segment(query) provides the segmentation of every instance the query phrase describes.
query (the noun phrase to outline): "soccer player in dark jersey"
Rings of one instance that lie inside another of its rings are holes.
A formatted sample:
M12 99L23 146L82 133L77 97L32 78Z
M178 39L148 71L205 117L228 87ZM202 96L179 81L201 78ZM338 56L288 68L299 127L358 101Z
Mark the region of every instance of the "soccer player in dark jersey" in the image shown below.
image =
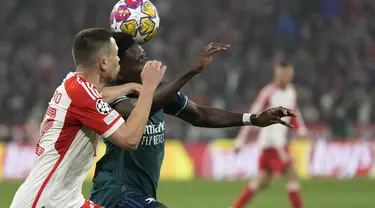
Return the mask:
M188 81L201 72L210 64L213 55L219 51L226 51L230 47L224 44L212 43L205 48L198 64L186 72L181 74L171 81L161 83L155 92L150 116L142 139L137 147L133 149L123 149L113 144L109 140L104 140L106 147L105 155L97 162L90 199L94 202L107 208L163 208L167 207L156 200L156 195L162 162L164 157L165 130L164 114L168 114L179 118L195 126L216 128L252 125L263 127L277 123L292 127L287 123L280 119L285 116L295 116L293 112L282 107L270 109L257 114L235 113L196 104L184 95L178 92ZM146 60L145 53L141 46L133 42L132 38L122 33L113 35L118 45L121 69L115 85L134 82L141 83L140 73ZM126 119L130 114L136 101L136 95L121 96L110 104Z

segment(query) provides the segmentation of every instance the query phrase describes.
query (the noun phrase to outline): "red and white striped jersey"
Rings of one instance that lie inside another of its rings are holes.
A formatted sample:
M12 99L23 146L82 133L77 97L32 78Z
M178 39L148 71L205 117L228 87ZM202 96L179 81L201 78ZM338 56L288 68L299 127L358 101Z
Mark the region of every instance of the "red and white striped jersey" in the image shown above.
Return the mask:
M98 134L104 137L108 137L118 129L124 121L120 115L114 110L103 100L101 95L93 85L74 73L69 73L62 83L56 90L50 102L44 119L41 125L41 137L36 147L36 154L38 155L35 166L27 178L18 190L12 202L11 208L78 208L82 206L85 201L81 193L82 185L85 178L96 157L96 148L98 140Z
M271 108L280 106L294 110L298 117L292 118L282 118L286 121L292 123L298 131L302 134L306 132L306 128L303 120L300 113L297 103L297 94L294 86L290 84L284 89L280 88L276 85L272 83L264 87L259 93L249 111L249 113L259 113L264 110ZM287 143L287 136L288 128L280 124L276 124L263 128L261 128L258 136L258 142L261 147L284 147ZM245 143L249 138L251 132L256 128L253 126L243 126L240 131L236 139L236 144L238 147Z

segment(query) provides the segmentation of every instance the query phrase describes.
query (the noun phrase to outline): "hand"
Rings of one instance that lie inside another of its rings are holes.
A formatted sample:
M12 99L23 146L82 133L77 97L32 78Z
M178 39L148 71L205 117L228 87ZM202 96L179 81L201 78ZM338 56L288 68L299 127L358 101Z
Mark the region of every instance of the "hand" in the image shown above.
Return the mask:
M282 120L283 119L280 118L289 116L290 117L296 117L296 115L289 109L284 108L280 106L280 107L268 109L256 115L255 117L251 118L251 123L255 125L255 126L264 127L269 126L275 124L281 124L288 127L293 128L293 125L290 124Z
M201 56L199 65L195 68L193 70L194 72L199 73L201 72L211 63L213 55L220 51L226 51L231 46L227 44L215 43L217 42L212 42L207 46L205 47L203 52Z
M155 90L159 84L163 77L166 70L166 66L162 65L163 64L159 61L153 60L155 61L147 61L145 65L141 74L141 76L143 87L148 89Z

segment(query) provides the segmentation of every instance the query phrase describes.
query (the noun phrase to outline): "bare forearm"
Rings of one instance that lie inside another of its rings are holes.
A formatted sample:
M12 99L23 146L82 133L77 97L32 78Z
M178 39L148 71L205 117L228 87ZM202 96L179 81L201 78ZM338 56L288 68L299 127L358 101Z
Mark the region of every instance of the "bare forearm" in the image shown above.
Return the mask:
M189 71L179 75L174 79L170 81L165 83L156 89L154 96L153 101L151 112L151 114L152 114L158 111L167 105L170 100L172 100L176 93L189 81L196 75L196 73L191 71Z
M105 87L102 92L103 99L109 103L111 103L117 98L124 95L125 94L122 89L122 88L121 84L120 86L115 86Z
M230 127L243 126L243 114L241 113L237 113L226 111L220 109L208 107L202 107L200 110L200 114L199 118L197 118L195 122L191 123L195 126L201 127L216 128Z
M149 90L142 90L138 99L137 105L127 119L127 123L126 124L129 128L130 132L129 133L133 135L130 137L126 137L129 141L127 142L133 145L138 145L141 139L144 132L144 128L146 124L149 117L149 113L151 108L153 93L153 91Z
M112 103L115 99L133 92L135 91L139 91L141 89L141 85L136 83L126 83L128 84L124 84L116 86L105 87L102 92L103 99L107 101L108 103Z

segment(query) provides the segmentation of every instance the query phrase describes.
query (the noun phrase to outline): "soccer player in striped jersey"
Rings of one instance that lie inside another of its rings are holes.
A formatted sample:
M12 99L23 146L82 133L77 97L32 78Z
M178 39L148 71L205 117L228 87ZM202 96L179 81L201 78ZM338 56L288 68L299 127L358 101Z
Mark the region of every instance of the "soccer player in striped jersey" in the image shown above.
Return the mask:
M242 193L233 205L233 208L242 208L249 202L258 191L267 187L270 183L274 173L283 173L286 180L288 193L292 208L302 208L302 200L300 192L300 183L294 166L293 161L288 149L287 136L288 128L281 125L274 125L269 127L260 129L258 137L258 143L261 149L261 155L259 159L259 173L257 178L253 181L248 183ZM274 81L264 87L256 98L249 111L251 113L258 112L263 110L281 105L294 110L298 116L293 118L285 118L284 120L292 123L297 131L301 135L306 135L306 127L298 109L296 89L291 82L294 72L292 65L287 63L281 63L274 68ZM242 127L236 139L236 149L241 149L245 143L249 140L251 132L255 130L253 127Z
M105 154L97 163L93 183L90 200L107 208L123 208L127 207L142 208L163 208L168 207L155 199L160 175L160 171L164 156L165 134L164 114L168 114L179 118L195 126L217 128L249 125L264 126L279 123L287 126L291 126L280 119L285 116L294 116L293 112L281 107L263 111L259 114L235 113L222 110L207 106L201 106L190 100L179 91L184 85L196 75L202 72L210 63L214 54L218 52L227 50L229 46L224 44L212 43L205 48L200 60L195 66L168 82L161 82L155 93L149 119L146 126L142 139L134 149L124 149L109 140L105 140L106 148ZM115 85L133 82L140 83L140 72L146 60L145 53L141 46L133 42L132 38L115 34L114 36L118 45L121 69ZM126 120L129 116L137 100L135 95L121 96L111 104Z
M44 119L41 125L41 137L36 147L37 158L35 166L25 181L19 188L14 197L10 208L97 208L101 207L88 200L85 200L81 192L83 182L96 156L96 148L98 140L98 134L120 147L131 149L138 145L143 133L149 114L155 90L164 74L165 69L159 61L147 62L140 76L143 84L138 101L132 113L125 122L123 118L104 101L100 93L104 86L115 79L119 70L118 48L110 32L103 29L86 29L77 34L73 42L72 52L77 71L69 73L60 86L58 86L50 102Z

